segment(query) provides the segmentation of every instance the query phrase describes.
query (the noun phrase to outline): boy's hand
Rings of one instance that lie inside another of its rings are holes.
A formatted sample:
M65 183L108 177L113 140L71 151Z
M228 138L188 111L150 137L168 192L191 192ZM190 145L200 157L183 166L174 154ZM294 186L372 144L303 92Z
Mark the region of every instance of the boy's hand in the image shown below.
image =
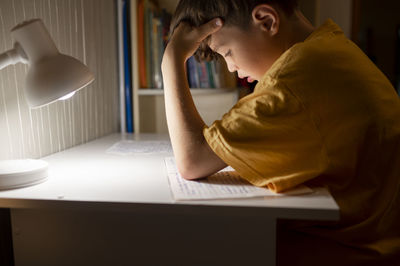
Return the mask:
M220 18L215 18L204 24L196 28L192 27L186 22L181 22L175 30L166 48L164 56L172 56L176 59L186 61L189 57L193 55L198 48L202 41L210 35L218 31L222 27L223 23Z

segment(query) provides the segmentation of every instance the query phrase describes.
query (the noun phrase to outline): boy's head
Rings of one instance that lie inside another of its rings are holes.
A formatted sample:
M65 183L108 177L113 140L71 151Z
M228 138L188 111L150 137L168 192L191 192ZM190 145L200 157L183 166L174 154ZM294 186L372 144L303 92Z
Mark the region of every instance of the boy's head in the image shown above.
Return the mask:
M182 21L189 23L192 27L197 27L217 17L222 19L224 23L223 29L204 40L195 54L196 58L200 60L210 60L222 55L227 63L230 71L238 71L239 76L244 77L249 77L249 80L259 79L259 73L253 74L251 69L242 73L236 61L244 59L243 57L249 57L245 64L249 64L244 68L253 67L257 67L257 62L251 63L252 57L250 53L257 54L265 57L261 50L271 49L266 41L266 46L263 45L264 41L259 37L256 29L258 25L261 30L264 25L279 28L282 16L289 18L296 13L298 7L297 0L194 0L180 0L175 12L171 25L172 32ZM232 60L233 56L236 56L237 60ZM233 50L235 54L231 56Z
M298 7L298 0L180 0L171 23L171 30L175 29L178 24L182 21L187 21L191 26L197 27L217 17L221 18L224 22L224 26L235 26L245 30L248 28L250 23L253 9L258 5L263 4L267 4L279 9L284 12L286 16L291 16ZM214 53L208 49L206 41L200 48L196 54L199 59L210 59L214 58Z

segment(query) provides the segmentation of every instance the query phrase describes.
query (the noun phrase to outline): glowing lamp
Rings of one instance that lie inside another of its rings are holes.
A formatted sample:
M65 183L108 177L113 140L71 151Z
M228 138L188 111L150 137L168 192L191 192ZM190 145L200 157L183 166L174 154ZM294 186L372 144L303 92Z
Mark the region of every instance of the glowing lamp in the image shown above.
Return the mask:
M30 108L35 108L60 100L64 100L72 97L75 92L89 84L94 80L94 76L84 64L74 58L59 52L46 28L40 19L35 19L23 22L12 29L11 33L15 41L14 48L0 55L0 70L11 64L22 63L28 64L28 71L24 86L24 92L25 98ZM25 160L10 160L0 161L0 190L32 185L44 181L48 175L47 171L48 167L47 163L41 160L23 159Z

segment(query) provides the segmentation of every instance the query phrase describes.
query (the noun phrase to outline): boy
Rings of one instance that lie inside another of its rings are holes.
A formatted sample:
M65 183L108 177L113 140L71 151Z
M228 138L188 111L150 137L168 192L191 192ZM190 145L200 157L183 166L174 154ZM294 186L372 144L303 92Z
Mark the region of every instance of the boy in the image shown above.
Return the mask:
M174 30L164 55L162 66L168 127L178 167L183 178L192 179L204 177L230 165L245 179L257 186L265 186L278 193L302 183L327 186L340 207L341 219L336 223L313 222L308 223L290 222L278 234L278 264L283 265L386 265L399 265L400 241L400 101L389 81L352 42L345 38L340 28L330 20L316 30L299 11L295 0L180 0L171 26ZM258 83L253 93L243 98L219 121L208 127L204 124L195 107L189 90L185 72L185 62L194 53L201 58L211 59L218 54L224 58L230 71L237 71L239 76Z

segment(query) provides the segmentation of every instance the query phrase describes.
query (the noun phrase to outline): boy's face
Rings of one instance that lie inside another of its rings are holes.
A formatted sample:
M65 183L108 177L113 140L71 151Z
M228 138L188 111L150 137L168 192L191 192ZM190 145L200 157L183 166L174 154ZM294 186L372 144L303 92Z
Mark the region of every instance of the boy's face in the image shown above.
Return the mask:
M217 32L211 35L210 43L209 45L212 50L224 57L230 72L237 71L239 78L247 78L248 82L252 82L255 80L260 80L279 56L283 52L276 48L279 47L274 43L274 39L256 26L250 25L248 30L245 31L235 26L224 26Z

